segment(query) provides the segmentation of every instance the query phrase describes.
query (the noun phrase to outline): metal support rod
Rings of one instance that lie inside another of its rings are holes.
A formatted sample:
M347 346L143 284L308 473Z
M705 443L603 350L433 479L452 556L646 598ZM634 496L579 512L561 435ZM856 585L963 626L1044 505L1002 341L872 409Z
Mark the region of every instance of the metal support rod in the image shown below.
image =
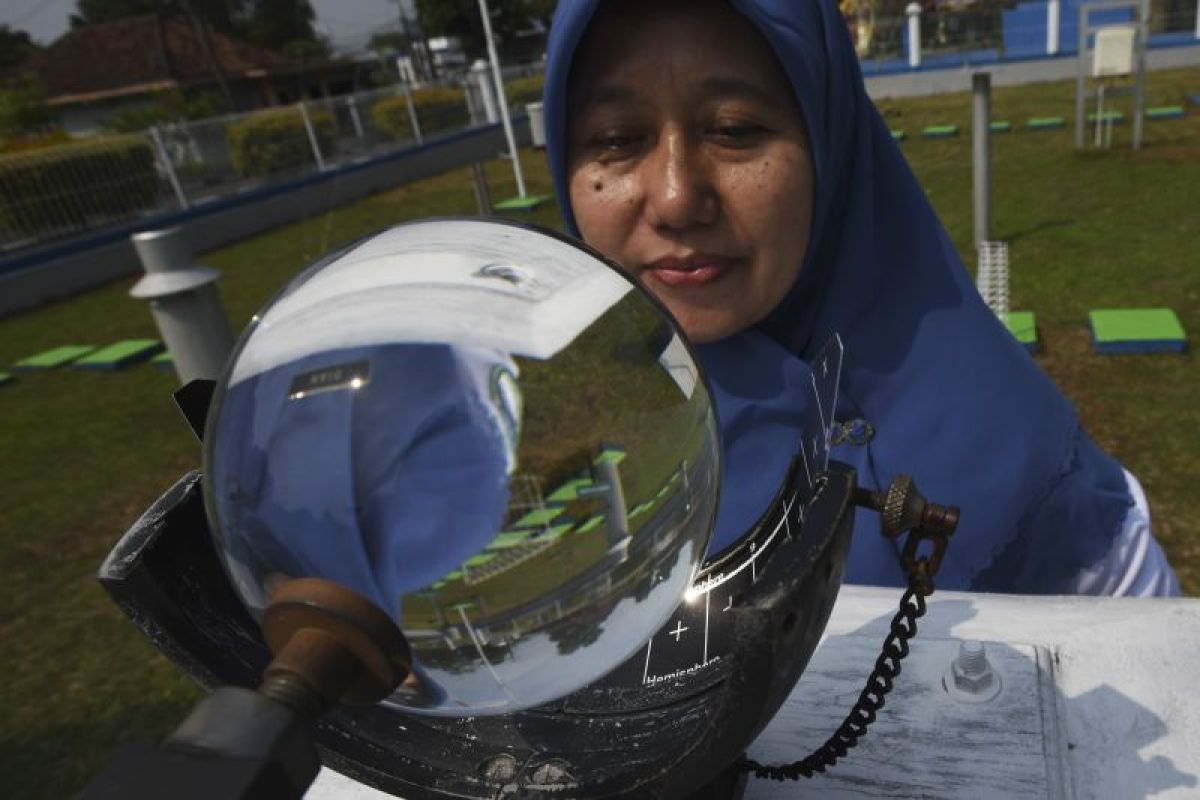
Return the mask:
M1087 65L1087 32L1088 10L1087 4L1081 3L1078 8L1078 42L1077 57L1075 145L1076 149L1083 149L1084 145L1086 71Z
M361 139L364 138L364 130L361 121L356 101L353 95L350 95L348 99L348 107L351 121L356 133L356 136Z
M610 546L618 544L629 536L629 529L628 514L618 464L612 459L602 459L597 466L598 476L609 488L607 495L608 541Z
M415 141L419 144L423 143L423 138L419 120L410 88L406 84L403 89L406 102L407 111L409 116L410 125Z
M920 24L921 6L915 2L910 2L906 8L909 42L908 60L910 68L917 69L921 63L921 33Z
M1048 0L1047 5L1047 31L1046 50L1047 54L1052 56L1059 54L1060 44L1061 0Z
M158 126L149 127L149 132L158 160L164 171L175 195L180 208L185 209L189 208L189 203L179 180L172 161L163 141Z
M471 164L474 193L479 215L484 216L491 215L493 211L490 194L485 171L483 165L477 162Z
M509 149L519 196L524 199L527 194L521 165L504 90L504 86L493 35L490 17L486 0L477 0L482 18L489 57L491 63L496 90L496 96Z
M301 100L298 105L316 163L319 171L325 171L325 166L313 124L305 103Z
M1132 147L1135 151L1141 148L1143 133L1145 94L1146 51L1149 33L1150 9L1149 0L1140 0L1137 7L1138 22L1135 43L1135 78Z
M132 297L148 300L157 326L174 364L176 372L182 384L198 379L216 379L220 377L234 342L228 320L216 291L215 282L221 274L215 270L197 265L182 228L174 228L138 233L131 238L147 274L129 291Z
M990 239L990 191L991 187L990 166L990 73L983 72L974 74L972 78L973 98L973 124L972 128L973 164L974 239L977 248Z

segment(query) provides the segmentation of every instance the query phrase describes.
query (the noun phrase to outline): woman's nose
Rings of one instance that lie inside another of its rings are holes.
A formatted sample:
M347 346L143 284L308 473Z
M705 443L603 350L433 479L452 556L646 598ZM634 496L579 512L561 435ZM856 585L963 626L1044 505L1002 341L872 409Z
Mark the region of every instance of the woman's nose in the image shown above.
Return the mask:
M715 221L718 209L717 193L695 143L689 141L685 133L670 130L659 137L653 150L643 162L647 217L653 226L674 229L683 229L696 225L710 224Z

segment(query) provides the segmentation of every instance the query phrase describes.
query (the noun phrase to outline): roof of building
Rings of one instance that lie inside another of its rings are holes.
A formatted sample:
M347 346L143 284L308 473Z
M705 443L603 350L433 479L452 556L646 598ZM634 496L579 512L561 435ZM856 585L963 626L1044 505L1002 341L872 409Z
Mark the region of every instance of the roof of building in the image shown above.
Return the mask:
M96 24L70 31L29 61L26 66L40 76L52 104L60 104L218 82L200 28L182 19L160 14L150 14ZM215 59L227 80L260 76L268 73L294 70L299 64L286 56L233 38L209 28L208 39Z

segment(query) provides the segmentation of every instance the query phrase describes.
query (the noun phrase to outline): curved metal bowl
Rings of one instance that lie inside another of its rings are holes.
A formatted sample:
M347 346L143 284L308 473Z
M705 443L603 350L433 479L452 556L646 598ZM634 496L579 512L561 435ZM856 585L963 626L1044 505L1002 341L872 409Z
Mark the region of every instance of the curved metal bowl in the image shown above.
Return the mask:
M698 795L739 757L788 695L815 650L840 586L853 522L854 471L833 463L812 492L794 469L775 507L733 551L717 554L698 577L695 592L643 650L605 678L552 704L505 716L443 719L405 715L389 707L340 708L319 723L316 737L326 764L363 782L408 798L516 797L684 797ZM212 544L203 509L199 473L185 475L145 513L113 549L99 570L99 579L112 598L157 647L202 684L256 686L270 657L258 630L229 585ZM698 628L704 620L701 659L690 650L664 654L663 644Z

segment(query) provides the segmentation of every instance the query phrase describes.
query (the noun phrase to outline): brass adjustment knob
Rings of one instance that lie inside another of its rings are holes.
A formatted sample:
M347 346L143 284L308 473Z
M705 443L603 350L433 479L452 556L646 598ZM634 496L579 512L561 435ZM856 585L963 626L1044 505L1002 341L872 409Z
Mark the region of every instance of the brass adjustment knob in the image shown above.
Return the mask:
M919 528L930 534L950 535L957 526L959 511L957 507L940 505L928 502L921 494L910 476L901 474L892 480L886 491L882 492L859 488L855 490L854 503L881 513L883 534L893 539L908 530Z

